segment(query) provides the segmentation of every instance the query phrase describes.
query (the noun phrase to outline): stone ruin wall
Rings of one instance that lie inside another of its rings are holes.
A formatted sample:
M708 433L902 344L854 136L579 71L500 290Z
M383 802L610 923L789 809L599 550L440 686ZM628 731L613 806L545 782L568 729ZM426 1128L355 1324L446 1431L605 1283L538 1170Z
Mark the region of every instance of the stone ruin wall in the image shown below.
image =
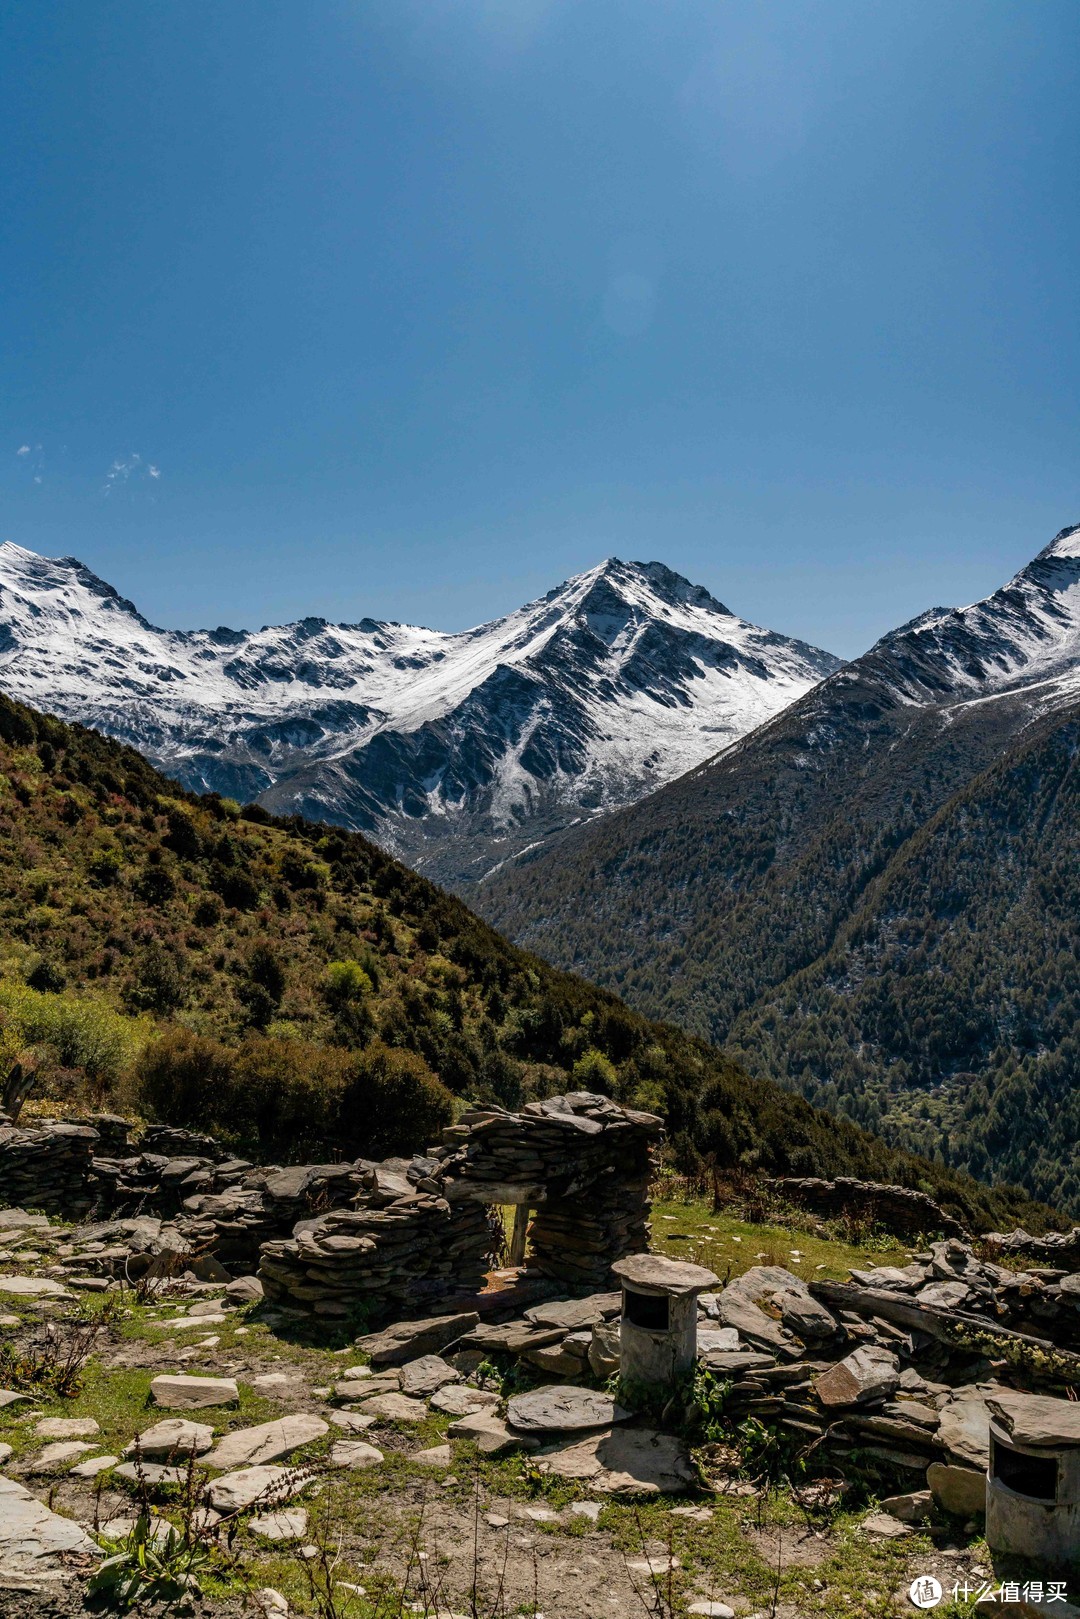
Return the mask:
M397 1169L375 1165L353 1208L335 1210L298 1224L291 1237L263 1244L259 1271L268 1299L332 1315L347 1315L377 1302L379 1310L418 1310L433 1299L453 1291L478 1291L490 1266L491 1235L486 1209L504 1203L534 1208L527 1271L547 1277L569 1291L588 1291L605 1284L613 1260L648 1246L649 1187L662 1134L662 1121L587 1092L529 1104L517 1115L498 1108L473 1109L444 1132L441 1145Z
M963 1225L944 1211L928 1194L910 1188L866 1182L850 1177L838 1177L834 1182L806 1176L802 1178L781 1178L772 1182L773 1189L787 1202L824 1218L834 1218L847 1215L867 1219L900 1237L914 1238L938 1234L948 1237L965 1236Z
M468 1111L429 1152L412 1158L289 1167L259 1166L230 1155L213 1139L157 1125L131 1143L128 1123L111 1115L29 1129L0 1126L0 1201L77 1217L98 1216L103 1275L110 1275L109 1254L128 1264L126 1245L136 1244L140 1266L157 1250L167 1260L200 1255L237 1274L259 1270L268 1298L316 1313L341 1317L376 1305L377 1313L412 1313L453 1292L477 1292L493 1262L489 1206L509 1203L533 1209L528 1270L576 1293L606 1285L611 1261L648 1246L648 1193L663 1132L661 1120L586 1092L529 1104L517 1115L496 1107Z

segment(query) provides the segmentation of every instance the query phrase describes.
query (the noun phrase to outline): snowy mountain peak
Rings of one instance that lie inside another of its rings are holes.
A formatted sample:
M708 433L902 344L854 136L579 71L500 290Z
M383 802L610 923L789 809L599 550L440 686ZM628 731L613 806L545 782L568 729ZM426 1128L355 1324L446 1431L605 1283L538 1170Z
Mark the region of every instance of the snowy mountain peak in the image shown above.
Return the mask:
M837 677L842 684L852 684L867 675L887 685L901 702L943 704L988 701L1011 693L1028 692L1033 712L1041 712L1080 694L1080 525L1064 529L999 590L964 608L933 608L893 631Z
M0 687L37 706L88 723L135 745L184 783L370 831L394 850L450 881L544 838L556 826L620 806L692 767L772 716L840 666L830 654L741 620L700 587L658 562L606 560L502 618L456 633L365 618L350 625L315 616L258 630L160 630L76 559L46 559L9 542L0 547Z

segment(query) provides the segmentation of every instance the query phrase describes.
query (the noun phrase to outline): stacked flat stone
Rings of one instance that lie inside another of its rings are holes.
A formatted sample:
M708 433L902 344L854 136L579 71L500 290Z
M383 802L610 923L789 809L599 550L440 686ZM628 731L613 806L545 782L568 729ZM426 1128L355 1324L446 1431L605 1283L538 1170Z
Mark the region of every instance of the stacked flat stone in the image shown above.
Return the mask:
M530 1268L577 1290L593 1290L608 1282L612 1261L648 1247L649 1189L663 1132L662 1121L654 1115L625 1108L600 1095L574 1093L529 1104L517 1115L498 1108L474 1109L443 1133L443 1146L431 1155L437 1167L420 1185L438 1187L453 1204L475 1199L491 1204L512 1203L536 1208L530 1232Z
M64 1122L91 1128L97 1132L99 1139L94 1156L123 1157L129 1153L129 1140L132 1127L129 1121L120 1116L106 1113L93 1113L88 1115L67 1118Z
M138 1152L160 1155L170 1158L192 1157L219 1162L231 1156L227 1149L213 1137L196 1133L182 1128L154 1124L146 1129L137 1144Z
M379 1317L421 1313L430 1300L459 1289L478 1290L483 1285L490 1234L482 1205L451 1206L443 1197L410 1188L386 1204L332 1211L314 1220L300 1221L290 1239L267 1242L262 1248L258 1273L269 1301L332 1316L345 1316L363 1309Z
M1036 1237L1019 1228L1008 1234L990 1233L983 1240L988 1248L1005 1258L1030 1260L1038 1266L1063 1268L1068 1271L1080 1270L1080 1226L1075 1226L1068 1232L1056 1232Z
M179 1225L192 1243L209 1247L224 1266L232 1269L255 1270L263 1244L289 1235L298 1221L311 1216L314 1210L346 1206L369 1184L372 1166L362 1160L355 1163L298 1166L257 1170L239 1162L217 1166L214 1191L201 1191L185 1199ZM222 1177L236 1169L230 1184L221 1185Z
M98 1141L97 1132L89 1127L55 1122L35 1128L24 1129L8 1125L0 1128L0 1206L23 1207L79 1218L91 1208L92 1198L88 1188L92 1153Z
M867 1182L849 1177L840 1177L832 1181L807 1176L803 1178L782 1178L772 1182L773 1189L786 1201L827 1219L852 1214L872 1221L895 1235L910 1238L922 1235L965 1236L964 1227L925 1193L901 1186Z

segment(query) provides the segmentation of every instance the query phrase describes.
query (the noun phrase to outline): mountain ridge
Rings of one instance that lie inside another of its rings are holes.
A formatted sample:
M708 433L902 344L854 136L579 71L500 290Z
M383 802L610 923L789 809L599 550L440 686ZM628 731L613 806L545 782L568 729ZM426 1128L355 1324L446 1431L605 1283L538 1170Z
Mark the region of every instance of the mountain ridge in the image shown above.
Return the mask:
M963 858L976 862L983 880L966 886L962 923L991 947L1003 911L993 909L995 859L1011 848L990 803L965 804L967 792L1007 793L987 771L1007 771L1045 727L1068 730L1080 700L1080 528L1066 528L999 591L971 607L931 612L891 633L763 726L648 798L504 869L476 891L477 908L518 942L621 993L635 1006L744 1053L769 1048L774 1072L788 1084L873 1128L888 1120L895 1140L927 1146L927 1132L909 1116L961 1073L976 1074L992 1112L1018 1064L1036 1090L1024 1092L1036 1115L1037 1088L1061 1086L1045 1065L1032 1067L1009 1033L1007 970L1001 969L999 1003L987 1010L982 1034L929 1040L929 1054L913 1056L901 1013L887 1014L885 1035L860 1021L872 1015L864 996L827 989L825 963L875 885L897 871L910 840L953 805L957 816L978 814L985 831ZM1055 1176L1080 1200L1075 1164L1080 1125L1065 1108L1061 1139L1035 1142L1023 1124L1025 1096L1010 1103L1015 1126L987 1149L978 1123L937 1151L1056 1196ZM1054 991L1040 987L1029 1022L1059 1046L1064 1036L1053 1015ZM1080 944L1065 900L1045 904L1052 926ZM1053 827L1057 839L1075 840L1074 801L1065 795ZM1080 981L1066 956L1061 994L1069 1002ZM915 892L903 914L922 915L930 899ZM1025 848L1025 881L1039 880L1033 850ZM765 1015L781 1024L766 1042L757 1038ZM843 1041L855 1052L877 1050L874 1061L847 1060ZM912 928L901 953L916 958L919 931ZM880 1081L913 1102L882 1099ZM798 997L808 973L815 984L810 1003ZM834 1020L828 1033L814 1034L822 1016Z
M8 542L0 548L0 683L16 697L97 727L142 749L185 784L371 832L414 866L452 884L467 882L574 820L606 812L670 779L795 699L840 664L830 653L750 624L664 564L607 560L497 620L454 634L366 618L349 625L312 617L258 631L160 631L115 590L74 559L44 559Z

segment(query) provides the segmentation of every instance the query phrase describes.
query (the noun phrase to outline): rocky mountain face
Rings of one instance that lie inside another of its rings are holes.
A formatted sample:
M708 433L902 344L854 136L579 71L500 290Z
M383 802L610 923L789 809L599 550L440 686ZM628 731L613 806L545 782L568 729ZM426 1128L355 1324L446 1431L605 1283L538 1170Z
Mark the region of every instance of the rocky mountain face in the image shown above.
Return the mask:
M1000 591L967 609L936 609L894 632L767 724L645 800L503 869L479 889L479 908L519 942L618 991L638 1007L738 1049L749 1065L886 1135L987 1175L1006 1176L1075 1207L1080 1198L1076 1018L1080 1008L1077 923L1077 748L1080 735L1080 527L1065 530Z
M500 620L457 634L367 619L347 626L316 618L258 631L161 631L75 559L46 559L10 543L0 546L0 689L67 719L78 720L134 745L183 784L367 832L409 863L448 884L463 885L561 828L637 800L770 718L840 666L831 654L751 625L662 564L606 561Z

